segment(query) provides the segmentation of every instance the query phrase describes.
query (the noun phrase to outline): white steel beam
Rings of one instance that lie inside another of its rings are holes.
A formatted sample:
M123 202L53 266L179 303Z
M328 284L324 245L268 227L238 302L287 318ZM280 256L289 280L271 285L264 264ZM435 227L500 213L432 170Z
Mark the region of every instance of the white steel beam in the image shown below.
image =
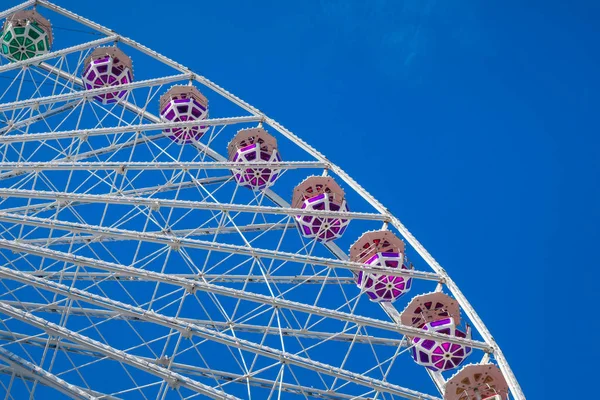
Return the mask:
M43 381L41 381L33 375L31 374L28 375L24 369L22 373L19 377L21 380L31 382L35 384L36 382L42 385L51 387ZM123 400L123 399L111 395L107 395L93 390L83 389L93 396L95 396L101 400ZM17 375L12 367L4 365L0 365L0 374L11 375L14 373Z
M74 399L97 400L100 398L79 387L71 384L44 369L1 347L0 348L0 359L12 366L17 375L29 377L66 395ZM107 399L107 396L102 397Z
M140 187L123 191L122 195L131 195L138 196L148 194L154 194L177 190L181 190L195 187L223 183L233 178L230 174L225 176L218 176L206 178L193 178L189 181L168 183L147 187ZM55 201L50 201L52 202L31 204L27 206L14 207L5 209L1 211L12 213L20 213L22 212L29 213L42 209L50 210L62 204ZM70 202L71 206L82 204L81 202Z
M122 173L131 170L203 170L249 168L294 169L305 169L309 168L318 169L326 168L326 164L320 162L304 161L246 162L161 162L69 162L49 161L47 162L0 162L0 170L27 171L27 172L50 171L75 171L116 170Z
M174 387L182 386L199 393L214 399L224 399L235 400L237 397L229 395L219 390L199 382L155 364L147 361L139 357L114 348L110 346L31 314L18 309L0 301L0 312L15 319L26 323L48 333L82 345L103 354L107 357L116 361L129 365L156 376L164 380Z
M237 374L229 372L210 369L182 363L172 362L169 369L187 376L199 376L211 379L217 379L224 382L232 382L240 384L250 383L250 385L270 389L274 386L274 381L256 377L252 373L244 375ZM36 337L12 332L0 331L0 340L10 341L17 340L23 344L39 347L48 347L52 349L59 348L64 351L76 354L83 354L100 359L105 357L103 354L91 351L84 347L76 344L72 344L64 341L60 342L55 340ZM344 394L310 387L295 385L280 381L277 385L281 383L283 392L306 396L312 398L328 400L358 400L363 398L358 396ZM160 363L163 360L158 360L141 357L151 362ZM10 373L8 370L0 368L0 373ZM113 400L109 396L108 399Z
M62 252L22 244L5 240L0 240L0 248L4 248L66 262L74 265L78 265L105 270L129 276L136 276L152 282L159 282L185 288L191 293L202 291L234 298L287 309L339 320L362 326L369 326L394 332L411 337L416 336L465 345L489 352L489 347L484 343L477 341L454 337L399 324L334 310L327 309L281 298L259 294L212 284L197 280L191 280L167 274L145 270ZM0 267L0 276L26 284L37 285L42 285L49 290L55 287L58 283L33 276L29 274L3 267ZM105 300L110 302L110 298Z
M282 223L278 224L253 224L231 227L201 228L190 229L172 230L168 232L171 236L182 237L213 236L216 234L235 234L249 232L278 231L289 229L296 229L296 224L292 223ZM97 242L115 241L126 240L118 237L104 237L101 235L66 235L62 237L51 238L21 239L21 242L34 245L41 245L45 246L49 245L68 244L87 243L92 241ZM156 233L167 233L163 231L154 231L147 230L147 232Z
M194 274L169 274L169 275L187 279L197 279L200 277L208 283L257 283L264 284L266 279L271 283L297 285L295 284L342 285L355 285L357 280L353 277L340 277L305 275L293 275L289 276L281 275L272 275L268 274L262 275L244 275L222 274L206 274L202 275ZM52 280L59 280L63 281L76 279L78 281L137 281L144 282L140 278L129 276L123 276L115 273L82 271L76 272L54 271L24 271L36 277Z
M162 131L166 129L182 127L189 127L198 125L198 121L164 122L157 120L160 122L123 126L85 129L51 132L33 133L23 134L7 135L0 137L0 144L7 143L19 143L23 142L79 138L84 138L92 136L104 136L112 134L132 133L137 132ZM220 126L240 124L244 124L261 121L261 117L251 116L240 116L242 117L217 118L202 120L202 126ZM34 116L31 118L36 118L39 116Z
M334 164L332 170L378 210L392 216L392 224L423 257L433 270L442 275L446 281L451 283L448 287L476 328L484 338L496 351L496 357L503 374L508 382L515 400L524 400L525 397L505 358L491 335L475 311L458 288L449 277L446 272L424 248L420 249L421 245L399 221L372 196L349 176ZM234 103L258 116L265 116L261 112L202 76L194 75L194 79L206 86L211 88ZM68 11L45 0L38 0L39 4L110 36L113 32L111 30ZM122 38L123 42L168 65L179 71L192 73L189 69L146 47L128 38ZM312 155L316 156L319 161L327 162L327 159L288 130L269 117L264 120L285 136L289 138Z
M145 119L155 124L164 123L161 118L149 112L144 108L140 107L122 99L118 104L134 114L142 116ZM77 76L52 66L43 62L38 66L42 69L67 81L84 88L82 79ZM254 116L249 116L247 117L240 117L243 118L257 118Z
M15 129L32 124L40 120L48 118L52 116L73 108L80 104L80 101L76 100L71 102L68 102L62 105L24 119L14 122L8 121L4 127L0 129L0 145L5 142L2 140L7 137L17 136L21 137L28 137L33 135L31 133L25 134L7 135L11 130ZM5 143L11 143L10 141Z
M332 268L344 268L355 272L376 273L391 276L401 276L432 281L439 281L437 275L428 272L406 269L391 269L386 267L374 265L367 265L355 262L338 260L300 254L249 247L201 240L184 237L175 237L171 235L136 231L63 221L47 218L43 218L0 212L0 221L8 222L20 225L25 225L105 236L114 236L130 240L161 244L174 247L186 247L248 256L258 258L276 259L285 261L326 266ZM7 245L8 240L0 240L1 245Z
M179 317L181 321L220 331L244 332L264 335L264 334L289 337L297 337L331 341L350 342L373 345L382 345L396 347L406 347L408 342L406 339L400 339L382 338L368 335L351 333L322 332L304 329L282 328L232 322L224 322L209 320L202 320ZM69 316L82 317L88 317L145 322L145 320L130 314L99 308L87 308L74 305L65 306L63 305L4 300L5 303L22 310L29 312L62 313L67 312Z
M91 350L87 347L82 345L72 343L66 340L50 336L45 337L38 335L33 336L30 334L18 333L14 331L10 331L0 330L0 341L13 342L17 342L24 345L40 347L46 347L54 349L63 349L69 352L97 358L105 358L106 356L102 353Z
M207 378L215 378L221 381L228 382L232 382L240 384L244 384L248 381L250 385L267 389L271 389L274 387L281 387L282 392L295 394L304 397L327 400L367 400L367 397L337 393L331 390L326 390L292 384L284 382L276 382L266 379L253 376L233 374L229 372L189 365L185 365L174 363L171 368L177 372L188 375L197 376L201 376Z
M294 216L299 215L307 215L327 218L356 219L374 221L386 221L389 217L381 214L344 211L331 211L264 206L195 201L137 197L133 197L110 194L105 195L33 190L0 188L0 197L11 197L54 200L68 203L73 202L129 205L133 206L164 207L183 208L201 210L210 210L257 213Z
M20 11L30 7L36 4L38 0L29 0L27 1L22 3L18 5L1 12L0 13L0 20L5 18L10 15L18 11Z
M199 376L210 379L215 379L227 383L232 383L255 386L265 389L271 389L274 387L281 388L281 392L286 393L290 393L316 399L333 400L361 400L366 398L332 392L325 390L296 385L278 381L274 381L249 375L239 375L223 371L176 363L171 363L170 370L190 376ZM0 374L12 375L13 371L10 367L0 365ZM119 400L121 399L108 395L102 396L97 394L103 400ZM35 381L35 379L26 376L20 378L29 381ZM95 394L91 391L89 392Z
M133 83L123 84L75 92L42 97L17 101L13 102L0 104L0 112L31 107L37 107L41 105L68 101L85 98L92 98L99 95L123 90L130 91L134 89L151 86L155 86L178 82L179 81L189 80L193 74L181 74L177 75L139 81L134 81Z
M122 313L133 315L142 320L179 331L185 336L195 336L286 363L308 369L351 382L376 390L397 395L409 399L420 399L439 400L438 398L377 379L372 378L337 367L312 360L308 358L232 336L188 322L183 321L179 318L167 316L81 290L57 283L38 278L2 267L0 267L0 276L32 286L38 287L75 300L82 301ZM113 349L108 346L11 306L4 301L0 301L0 312L76 343L82 344L96 351L103 352L112 358L122 360L149 372L154 371L156 375L170 382L177 382L185 386L183 382L179 381L183 378L188 379L177 373L178 377L165 376L165 371L172 372L161 368L159 370L151 368L157 366L130 354ZM188 388L193 390L206 389L205 385L198 387L193 384L198 382L190 380ZM436 333L435 335L445 340L450 336ZM421 336L426 336L421 334L422 330L410 327ZM203 394L215 394L215 388L210 388L213 392L207 391Z
M118 150L134 146L136 144L157 139L165 137L162 133L148 137L146 136L138 137L137 139L128 141L123 143L115 143L100 149L88 151L84 153L79 153L78 155L70 157L70 160L79 160L101 155L107 153ZM8 179L16 176L24 174L24 172L17 172L19 171L11 172L13 171L0 174L0 180L4 179Z

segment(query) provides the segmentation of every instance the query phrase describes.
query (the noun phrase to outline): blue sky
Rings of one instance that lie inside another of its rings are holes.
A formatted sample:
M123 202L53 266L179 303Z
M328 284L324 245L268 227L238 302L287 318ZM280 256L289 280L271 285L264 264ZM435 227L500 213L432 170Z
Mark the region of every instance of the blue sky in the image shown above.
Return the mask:
M308 1L301 2L261 1L178 2L178 7L145 0L127 1L128 12L118 13L95 2L64 0L57 3L127 35L200 72L278 120L340 165L398 216L444 266L474 305L503 349L529 398L565 398L573 393L568 385L553 387L558 379L574 378L591 366L584 353L574 351L572 329L586 325L592 297L598 275L593 255L597 248L600 194L598 157L598 75L599 3L581 0L575 4L557 1L455 1L416 0ZM189 36L171 40L170 29Z

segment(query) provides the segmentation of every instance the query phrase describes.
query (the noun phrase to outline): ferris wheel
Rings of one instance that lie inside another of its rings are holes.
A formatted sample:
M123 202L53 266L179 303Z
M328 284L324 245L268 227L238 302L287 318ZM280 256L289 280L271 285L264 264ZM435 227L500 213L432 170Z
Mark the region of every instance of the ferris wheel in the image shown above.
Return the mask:
M0 13L3 20L0 73L0 395L7 399L330 399L370 399L519 400L526 399L502 352L472 306L444 270L396 217L340 168L279 123L211 81L155 51L83 17L44 0L32 0Z

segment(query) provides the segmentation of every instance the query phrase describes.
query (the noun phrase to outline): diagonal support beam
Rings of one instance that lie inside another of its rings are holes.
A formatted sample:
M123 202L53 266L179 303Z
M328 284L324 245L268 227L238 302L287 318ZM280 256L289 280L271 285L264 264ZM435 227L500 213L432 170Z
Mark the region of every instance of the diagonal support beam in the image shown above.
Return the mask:
M192 229L170 230L169 234L176 237L186 237L211 236L225 234L234 234L252 232L277 231L289 229L296 229L296 224L290 223L282 223L278 224L252 224L233 227L199 228ZM88 243L92 241L97 242L119 241L128 239L116 237L105 237L101 235L65 235L64 237L54 238L24 239L20 240L24 243L43 246L65 244L75 244ZM166 233L162 231L153 233Z
M168 84L191 79L193 74L181 74L166 77L137 81L132 83L116 85L112 86L69 93L55 95L23 100L7 103L0 104L0 112L31 107L37 107L41 105L68 101L85 98L92 98L96 96L117 91L130 91L138 88Z
M222 274L205 274L201 277L209 283L257 283L264 284L266 278L270 283L283 284L302 284L355 285L357 280L353 277L333 277L310 275L294 275L290 276L280 275L244 275ZM76 272L54 271L24 271L36 277L52 280L71 280L75 279L79 281L137 281L144 282L136 277L124 276L118 274L103 272L90 272L80 271ZM169 274L169 275L192 280L200 278L198 274Z
M288 161L266 162L153 162L61 162L50 161L46 162L0 162L0 170L27 171L27 172L56 171L84 171L107 170L117 170L121 173L131 170L133 171L146 170L212 170L244 168L296 169L322 169L327 167L325 163L308 161Z
M375 345L382 345L394 347L406 347L408 343L407 339L400 339L382 338L363 334L347 333L323 332L304 329L283 328L231 322L224 322L209 320L202 320L187 318L181 318L179 320L200 326L220 331L224 331L231 330L237 332L274 335L279 336L308 338L322 340ZM110 319L115 319L144 322L144 320L132 315L98 308L90 308L80 307L73 305L66 306L62 305L14 301L5 300L4 302L14 307L28 312L63 313L67 312L70 316L87 317Z
M58 107L53 108L27 118L20 120L16 122L8 122L4 128L0 128L0 145L4 143L13 143L10 141L4 142L3 139L10 137L29 137L33 135L30 133L26 134L8 135L6 134L14 129L18 129L24 126L30 125L41 120L46 119L63 112L71 109L75 107L80 104L80 101L76 101L68 102Z
M106 147L81 153L75 156L70 157L71 160L77 160L84 159L105 154L110 152L127 148L137 145L137 144L162 138L165 136L161 133L156 135L148 136L141 136L136 139L121 143L112 144ZM12 171L0 174L0 180L7 179L24 174L25 172Z
M158 120L158 122L147 124L141 124L124 126L74 130L64 131L9 135L0 137L0 144L63 139L84 138L95 136L104 136L114 134L157 131L162 131L169 128L188 127L197 126L199 121L165 122ZM202 120L202 126L222 126L239 124L243 124L262 121L260 117L252 116L241 116L243 117L220 118Z
M97 235L108 237L116 237L126 240L142 241L170 246L174 248L185 247L203 250L209 250L258 258L274 259L298 263L320 265L332 268L344 268L357 273L361 271L369 273L384 274L390 276L401 276L432 281L439 281L437 274L415 270L393 269L381 266L371 265L293 253L256 248L195 239L184 237L175 237L171 235L136 231L63 221L47 218L43 218L0 212L0 221L21 225L25 225ZM7 245L8 240L0 240L0 247Z
M18 11L20 11L30 7L36 4L38 2L35 0L29 0L25 2L11 8L4 11L0 12L0 20L5 18L10 15Z
M231 382L241 384L251 383L249 385L270 389L275 386L272 380L256 377L251 374L247 375L242 375L224 371L199 367L194 365L172 362L170 368L174 371L189 376L198 376L210 379L217 379L224 382ZM21 343L37 347L47 347L53 349L59 348L64 351L75 354L82 354L100 359L104 357L101 353L92 352L81 346L63 341L59 342L55 340L29 336L17 333L4 331L0 331L0 340L10 341L17 340ZM278 382L277 385L281 384L283 393L291 393L312 398L326 400L356 400L361 399L353 395L348 395L314 388L308 389L305 387L283 382ZM0 373L10 373L9 369L0 367ZM162 361L148 358L143 358L151 362L159 363ZM108 400L113 400L110 396Z
M17 375L28 377L45 385L51 387L68 396L75 399L94 400L98 400L100 397L93 395L79 387L71 384L44 369L1 347L0 348L0 359L9 364ZM108 396L104 396L101 398L108 398Z
M14 244L4 240L0 240L0 247L45 257L78 265L107 270L125 275L143 277L146 281L159 282L185 288L192 293L199 290L225 296L263 304L267 304L275 308L283 308L339 320L362 326L368 326L394 332L411 337L419 336L420 337L460 344L488 351L489 347L483 342L455 337L411 327L344 312L328 309L284 299L211 284L205 282L186 279L166 274L139 269L89 258L21 244ZM63 285L22 272L0 266L0 277L15 280L27 285L37 285L48 290L62 290ZM107 308L106 304L112 304L113 300L102 298L102 302L93 303ZM92 298L99 299L101 297L91 294L86 294L88 301ZM66 296L72 295L74 289L68 289Z
M21 321L44 331L48 333L87 347L102 354L111 359L134 367L156 376L166 381L172 386L177 387L181 386L214 399L221 399L236 400L237 398L221 391L147 361L141 358L119 350L73 331L31 314L18 309L0 301L0 312L17 320Z
M201 178L199 179L193 178L189 181L168 183L147 187L140 187L133 189L123 191L122 195L142 196L149 194L155 195L154 194L186 189L209 185L224 183L232 179L232 175L224 175L207 178ZM17 213L31 213L40 209L51 210L62 204L55 201L51 202L32 204L25 206L8 208L3 210L4 212ZM81 202L71 202L71 206L82 204Z
M135 316L139 319L179 331L185 336L195 336L269 358L301 367L361 385L375 390L397 395L409 399L416 399L439 400L438 398L396 385L316 361L284 351L225 334L221 332L183 321L179 318L167 316L84 291L8 269L0 266L0 276L56 293L74 300L82 301L118 312ZM4 301L0 301L0 312L73 342L85 345L92 349L100 352L104 349L106 355L130 363L149 372L155 371L158 376L164 376L166 370L162 371L151 369L150 365L156 366L129 354L116 350L106 350L108 346L11 306ZM448 340L449 336L435 333L440 339ZM173 381L173 376L167 376L162 379ZM426 331L410 327L416 332L422 333Z
M232 212L243 212L293 216L302 215L317 216L323 218L331 218L356 219L374 221L386 221L389 217L379 214L371 213L332 211L317 210L250 205L209 202L199 201L179 200L125 196L119 195L81 194L77 193L19 189L9 189L1 188L0 197L11 197L33 199L42 199L60 201L68 203L73 202L129 205L133 206L166 207L202 210L212 210Z

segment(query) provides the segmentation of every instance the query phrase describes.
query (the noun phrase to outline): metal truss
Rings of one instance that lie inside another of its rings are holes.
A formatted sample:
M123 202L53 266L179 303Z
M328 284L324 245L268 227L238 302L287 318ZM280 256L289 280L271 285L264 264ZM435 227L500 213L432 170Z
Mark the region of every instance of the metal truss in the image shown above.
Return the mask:
M329 375L361 384L383 392L396 394L405 398L414 399L436 399L436 397L424 395L417 392L384 382L379 381L302 357L238 338L188 322L135 307L106 298L58 284L7 270L2 270L0 274L25 281L33 285L57 292L70 298L84 301L123 313L135 315L140 319L177 330L188 337L193 335L238 348L278 360L284 360L289 364L302 366ZM164 378L172 385L180 385L188 387L212 398L232 398L186 378L182 375L171 373L129 354L120 351L69 330L60 327L48 321L18 309L4 302L0 302L0 312L20 320L26 320L39 328L68 340L87 346L109 357L135 366L143 370ZM440 334L427 334L435 337L445 338Z
M215 330L233 330L237 332L245 332L259 334L278 335L303 337L315 339L359 343L363 344L382 345L396 347L400 346L407 347L409 342L405 339L393 339L362 335L331 332L310 331L298 329L282 328L282 329L249 324L243 324L231 322L223 322L182 318L181 321ZM19 309L31 312L60 313L67 311L73 316L88 317L111 319L122 319L134 321L146 321L133 315L102 309L87 308L72 306L67 310L65 305L57 305L25 302L5 301L5 303Z
M266 258L298 263L318 265L334 268L341 268L357 272L361 271L373 273L385 273L391 276L402 276L438 282L440 278L435 274L428 272L413 270L388 271L384 267L376 266L365 266L359 263L347 261L329 259L292 253L213 242L205 241L183 237L175 237L169 234L160 234L144 232L136 232L113 228L106 228L91 225L57 221L50 219L16 215L0 212L0 221L11 222L17 220L22 224L81 233L95 234L106 237L118 237L124 240L140 240L145 242L162 244L178 250L183 247L237 254L257 258ZM0 247L25 249L32 252L38 252L43 250L30 247L23 248L18 242L14 243L0 239Z
M141 124L117 127L94 128L90 129L50 132L31 134L18 134L0 137L0 144L7 143L20 143L24 142L76 138L86 139L90 137L124 133L159 131L170 128L185 127L193 126L193 121L185 122L158 122L150 124ZM220 126L260 122L263 118L252 116L211 119L203 120L203 124L207 126ZM79 103L76 99L74 102L66 103L72 106ZM47 117L47 113L40 116L35 116L36 119ZM29 119L20 124L32 123ZM59 112L65 111L61 108ZM17 127L17 124L11 127Z
M346 212L338 211L329 211L263 206L218 203L160 199L152 199L140 197L131 197L115 195L95 195L60 192L11 189L0 189L0 196L7 197L55 200L65 202L73 201L81 203L121 204L135 206L145 206L157 208L167 207L172 208L209 209L230 212L243 212L267 214L287 215L291 216L300 215L315 216L325 218L333 218L338 217L346 219L358 219L386 222L387 216L371 213Z
M18 101L10 103L0 104L0 112L12 111L24 108L32 108L36 109L43 105L65 102L74 100L91 99L96 96L113 92L115 91L115 87L106 87L84 91L75 92ZM128 84L118 85L117 89L130 91L134 89L175 83L188 80L194 76L191 74L181 74L172 76L160 78L144 80Z
M220 399L234 399L235 397L219 393L178 373L169 371L151 362L126 354L68 330L62 329L54 324L33 316L33 320L29 319L28 322L46 330L65 339L84 345L93 349L106 356L128 363L148 372L162 377L176 387L181 385L192 389L211 398ZM310 367L327 374L362 383L366 386L385 392L395 394L408 399L421 399L440 400L436 397L424 395L414 391L386 383L380 382L327 365L310 363ZM27 314L23 313L16 309L0 302L0 311L15 318L25 320ZM300 357L296 357L292 355L276 354L277 359L285 359L286 363L305 365ZM242 341L236 340L235 345L241 348L247 349ZM261 349L261 354L271 356L269 348ZM216 340L211 334L211 340Z
M35 276L53 280L70 280L74 279L83 281L87 280L91 281L102 280L135 280L138 278L131 276L123 276L115 274L102 272L64 272L34 271L29 273ZM276 275L272 276L266 275L267 280L278 283L297 284L352 284L356 282L354 277L332 277L309 275L304 275L282 276ZM200 276L209 283L264 283L265 275L232 275L210 274L204 274ZM172 274L170 275L188 279L197 279L199 274Z
M172 363L171 367L173 371L193 376L212 377L225 382L235 382L239 384L244 384L238 375L227 372L178 363ZM282 384L282 392L302 395L308 398L331 400L358 399L353 396L330 392L312 388L308 390L304 387L298 385L288 384ZM45 347L48 340L16 333L0 331L0 339L9 340L17 340L32 346ZM102 358L103 354L90 351L86 347L62 341L60 344L60 349L71 353L82 354L97 358ZM276 383L271 380L258 378L254 376L248 376L243 378L248 380L251 385L266 388L271 388ZM53 348L58 348L60 342L52 340L49 346ZM0 373L10 373L9 369L2 369L0 366ZM156 360L146 359L150 362L161 362L167 360ZM106 398L112 398L110 395Z
M30 7L52 13L52 22L69 21L100 35L23 61L0 63L0 76L6 77L6 89L0 91L0 290L0 392L4 387L7 400L19 395L13 381L25 381L30 399L43 396L41 386L80 399L170 398L185 399L204 397L223 399L250 398L383 399L439 399L408 387L421 374L443 395L446 375L421 371L407 354L415 336L477 348L483 359L496 362L510 387L510 399L526 399L502 352L481 319L449 275L395 216L338 166L273 119L201 75L131 39L44 0L31 0L0 14L0 19ZM473 340L454 337L403 325L396 303L371 304L356 285L356 274L362 272L414 278L416 291L432 284L454 297L475 332ZM296 216L349 219L354 237L368 229L391 229L405 240L417 269L395 270L352 262L335 242L320 244L302 237L293 220ZM165 137L164 130L196 126L197 121L165 122L152 111L168 85L197 85L216 106L218 117L201 121L209 130L200 140L182 147ZM79 73L93 48L111 44L136 51L136 67L147 71L156 66L171 74L85 91ZM333 176L353 198L352 211L342 212L295 209L279 194L310 173ZM221 154L235 131L258 124L276 134L286 160L276 162L232 162ZM230 171L235 168L269 168L281 171L274 187L255 193L236 186ZM101 366L115 378L100 387L88 373L89 368ZM93 97L119 90L127 95L112 106L96 103ZM114 332L123 332L122 340L115 339Z
M168 183L146 187L146 186L128 190L124 190L121 194L126 196L131 195L135 196L142 195L154 195L160 193L182 190L208 185L222 184L231 180L231 175L219 176L214 177L197 179L193 178L188 181L173 183ZM55 202L31 204L24 206L4 209L5 212L16 213L30 213L41 210L46 210L54 209L61 206L61 202L53 201ZM220 232L227 232L228 227L221 227ZM72 207L81 203L76 202L69 202ZM15 173L11 172L10 175L18 174L18 172ZM193 231L197 232L198 230Z
M278 298L207 283L199 280L193 280L165 274L128 267L57 252L50 253L46 250L37 250L29 249L28 254L37 254L63 261L68 261L76 265L85 265L114 272L124 276L136 276L147 281L153 281L182 287L192 294L201 291L268 305L274 308L282 308L334 319L362 326L369 326L402 334L413 337L417 334L421 337L448 341L452 343L462 344L488 351L489 347L485 343L456 337L448 337L438 333L425 331L412 327L366 317ZM18 281L34 286L39 285L45 289L52 290L63 285L27 274L0 267L0 276ZM23 247L12 246L0 240L0 247L16 250ZM60 293L68 297L73 294L76 289L64 289ZM103 299L99 305L107 306L113 302L109 299ZM90 293L88 298L94 298ZM119 307L116 311L123 311Z
M172 236L177 237L212 236L226 234L236 234L240 232L262 232L267 230L272 231L277 231L289 229L291 230L296 229L296 225L292 223L281 223L279 224L256 224L242 225L234 227L221 227L213 228L172 230L168 233ZM66 235L59 238L55 238L51 240L52 245L78 243L86 243L92 240L97 241L119 241L128 239L117 236L104 236L98 234L85 236L79 235ZM44 245L48 243L48 239L26 239L21 242L34 245ZM161 234L166 232L154 232L154 233ZM32 211L30 209L22 211ZM77 276L81 279L81 274ZM49 207L45 206L46 210Z
M88 392L63 380L56 376L44 370L35 364L30 362L7 350L0 348L0 359L8 364L11 367L3 371L40 381L43 384L54 388L60 392L70 397L77 399L85 399L89 400L98 399L97 395Z
M319 162L304 162L300 161L292 162L283 162L191 162L187 163L171 162L131 162L127 163L111 162L85 162L75 163L53 162L49 163L45 162L29 163L0 163L0 170L26 171L30 172L49 171L104 170L116 170L122 173L128 170L199 170L222 169L230 170L234 168L262 168L291 169L311 168L322 169L326 167L326 164Z
M228 399L232 400L238 398L216 390L211 387L152 363L107 345L43 319L15 308L0 301L0 312L18 320L25 321L32 326L51 334L85 346L98 352L112 359L135 367L162 378L172 386L176 388L180 386L186 387L214 399Z

